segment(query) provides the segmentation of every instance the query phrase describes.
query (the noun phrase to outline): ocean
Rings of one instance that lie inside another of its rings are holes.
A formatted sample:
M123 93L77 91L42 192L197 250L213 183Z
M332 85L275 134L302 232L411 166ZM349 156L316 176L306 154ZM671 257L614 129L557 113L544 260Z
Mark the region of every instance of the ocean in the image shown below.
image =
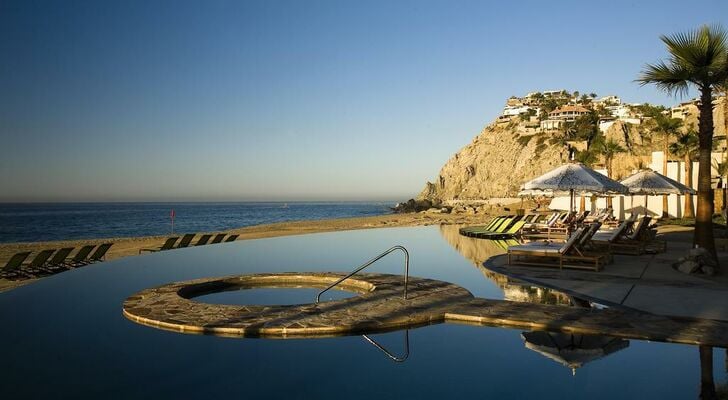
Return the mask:
M22 203L0 203L0 243L25 242L165 235L172 233L171 213L174 209L174 233L220 231L247 226L288 221L359 217L388 214L395 202L242 202L238 203Z

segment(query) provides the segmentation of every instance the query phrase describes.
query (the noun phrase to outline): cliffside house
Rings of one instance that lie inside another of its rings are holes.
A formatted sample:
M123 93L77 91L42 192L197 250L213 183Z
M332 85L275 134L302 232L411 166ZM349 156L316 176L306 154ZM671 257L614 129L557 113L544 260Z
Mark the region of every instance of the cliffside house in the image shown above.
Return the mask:
M589 113L588 109L582 106L576 105L566 105L561 107L560 107L549 113L549 119L559 120L566 121L573 121L580 116L585 115Z
M548 118L540 122L540 128L543 130L552 130L559 129L565 121L569 121L570 122L575 120L580 116L587 114L589 110L583 106L575 105L567 105L560 107L549 113Z
M606 106L617 106L621 104L621 98L615 95L611 95L609 96L605 96L601 98L593 100L594 105L598 105L600 104Z
M507 106L503 107L503 115L519 115L527 113L531 108L531 107L520 105L522 106Z

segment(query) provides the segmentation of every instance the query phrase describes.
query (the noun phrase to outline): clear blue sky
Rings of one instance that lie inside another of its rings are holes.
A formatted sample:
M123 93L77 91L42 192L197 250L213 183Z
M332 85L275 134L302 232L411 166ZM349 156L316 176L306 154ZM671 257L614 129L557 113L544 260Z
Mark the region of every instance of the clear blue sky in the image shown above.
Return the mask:
M0 10L0 201L190 200L405 199L417 195L426 181L434 179L443 163L468 142L499 113L507 97L537 90L563 89L619 95L628 102L676 103L652 87L640 87L633 82L644 64L666 56L658 35L688 30L705 23L728 23L728 3L724 0L668 1L381 1L87 1L2 1Z

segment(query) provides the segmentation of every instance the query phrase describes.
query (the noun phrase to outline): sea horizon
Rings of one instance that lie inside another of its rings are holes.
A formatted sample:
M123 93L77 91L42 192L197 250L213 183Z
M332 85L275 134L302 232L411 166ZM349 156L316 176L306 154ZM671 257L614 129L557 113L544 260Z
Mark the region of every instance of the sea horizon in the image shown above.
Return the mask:
M19 243L72 240L170 235L181 233L214 232L272 223L373 216L389 214L394 203L382 201L242 201L238 202L68 202L0 203L0 243Z

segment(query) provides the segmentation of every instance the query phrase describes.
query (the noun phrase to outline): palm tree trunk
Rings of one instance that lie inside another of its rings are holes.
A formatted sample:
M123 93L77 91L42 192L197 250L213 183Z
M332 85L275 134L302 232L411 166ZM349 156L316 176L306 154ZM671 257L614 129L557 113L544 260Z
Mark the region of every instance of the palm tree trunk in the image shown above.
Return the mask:
M692 195L686 193L685 200L683 216L685 218L695 218L693 202ZM685 156L685 185L692 188L692 161L688 152Z
M712 223L713 205L713 192L711 186L711 156L713 132L711 87L703 87L701 90L701 98L699 122L699 159L698 192L697 211L694 238L694 245L705 248L715 257L716 255Z
M706 400L712 400L717 399L713 375L713 357L712 359L713 348L709 346L699 346L701 381L700 392L699 399Z
M612 175L611 160L610 158L605 158L605 164L607 171L607 177L611 179ZM606 200L607 208L612 209L612 196L607 196Z
M662 174L667 177L667 168L668 146L668 136L667 132L664 132L663 155L663 167ZM668 195L663 195L662 198L662 213L661 218L668 218L668 206L669 208L668 199Z

